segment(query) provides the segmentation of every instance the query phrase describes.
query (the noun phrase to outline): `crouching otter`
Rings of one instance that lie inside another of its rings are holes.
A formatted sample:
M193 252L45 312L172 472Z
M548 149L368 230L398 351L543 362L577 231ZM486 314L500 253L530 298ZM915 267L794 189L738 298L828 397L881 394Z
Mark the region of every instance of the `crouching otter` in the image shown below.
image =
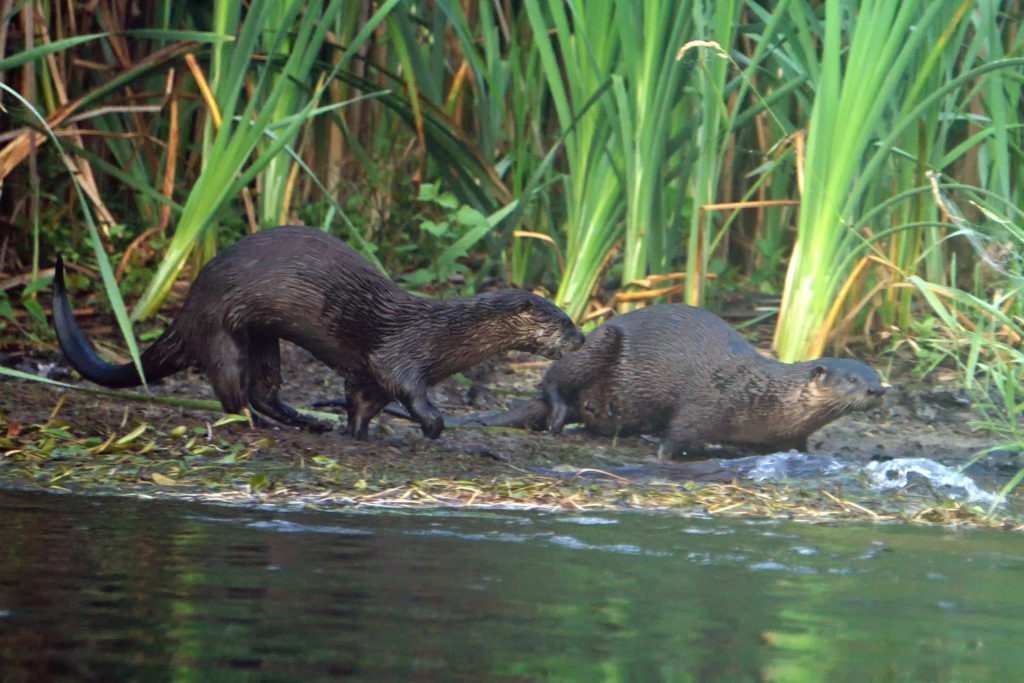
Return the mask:
M225 411L236 414L247 408L278 423L321 431L329 427L284 404L278 396L280 380L279 338L294 342L346 378L348 432L366 440L370 421L388 402L398 399L429 438L436 438L444 428L444 418L427 398L426 388L503 350L522 350L555 359L581 345L584 337L567 316L549 300L517 289L492 291L444 303L412 295L391 281L339 239L311 227L284 226L249 235L211 260L197 276L178 315L158 340L140 355L146 381L155 381L193 365L205 373ZM53 317L59 343L70 364L87 379L107 387L127 387L142 384L134 364L111 365L99 358L76 324L64 285L62 263L58 258L54 279Z
M582 348L553 363L542 380L540 396L504 413L486 413L465 417L463 424L528 427L560 432L565 424L581 421L589 432L604 436L642 434L662 436L658 457L669 457L710 444L740 445L764 451L794 449L806 450L808 435L846 413L879 405L886 390L875 370L857 361L827 358L792 365L763 357L722 319L703 309L681 305L658 305L617 316L590 334Z

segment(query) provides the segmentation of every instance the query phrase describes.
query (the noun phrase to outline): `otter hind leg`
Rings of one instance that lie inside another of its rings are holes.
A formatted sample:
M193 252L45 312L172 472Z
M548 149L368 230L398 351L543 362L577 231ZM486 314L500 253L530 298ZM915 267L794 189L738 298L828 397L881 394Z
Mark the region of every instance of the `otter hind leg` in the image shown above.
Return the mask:
M248 405L247 387L249 382L246 350L243 344L226 332L213 333L205 341L201 356L203 369L224 411L228 413L240 414Z
M248 353L248 381L247 396L249 405L257 412L283 425L301 428L316 432L323 432L331 429L331 425L304 415L282 401L279 396L281 381L279 340L275 337L250 338Z

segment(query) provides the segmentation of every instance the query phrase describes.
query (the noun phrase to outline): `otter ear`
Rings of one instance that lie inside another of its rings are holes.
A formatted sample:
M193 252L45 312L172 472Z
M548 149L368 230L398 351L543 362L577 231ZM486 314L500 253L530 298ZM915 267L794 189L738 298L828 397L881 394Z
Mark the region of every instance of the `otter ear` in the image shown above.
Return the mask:
M536 295L529 292L523 292L523 296L515 303L515 312L519 313L523 313L534 310L539 310L540 308L537 301Z
M828 370L826 366L820 364L816 364L811 367L810 374L810 380L824 380L828 374Z

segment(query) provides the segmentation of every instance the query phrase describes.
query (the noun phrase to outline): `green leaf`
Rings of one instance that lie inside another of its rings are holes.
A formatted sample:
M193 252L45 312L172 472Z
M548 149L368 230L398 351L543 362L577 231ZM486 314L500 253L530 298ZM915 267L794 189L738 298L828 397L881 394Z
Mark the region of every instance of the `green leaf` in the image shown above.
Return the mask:
M467 205L462 205L458 210L455 216L457 222L464 226L471 227L476 227L485 226L489 228L488 220L486 216L476 209Z
M22 295L23 299L31 296L37 292L47 287L51 284L52 278L46 277L48 278L38 278L27 285L22 291Z
M41 305L35 299L25 299L21 302L23 306L35 320L39 324L44 326L48 325L47 315Z
M251 489L257 491L262 491L267 489L272 485L269 479L265 474L262 473L251 476L248 480L248 484Z
M54 54L84 43L106 37L108 33L99 33L97 34L89 34L67 38L44 44L29 50L24 50L4 59L0 60L0 71L8 71L31 61L41 59L49 55ZM8 21L11 17L3 17L3 21Z
M431 283L435 280L435 274L430 270L422 268L410 273L402 276L402 281L410 287L414 289L425 285Z
M152 481L157 484L163 486L175 486L180 485L178 481L170 477L157 472L152 472L151 477Z
M458 208L460 205L458 198L453 194L449 192L443 192L435 197L435 203L442 208L452 210Z
M436 222L425 220L420 223L420 229L425 231L439 238L448 234L449 230L449 225L446 221Z
M249 418L244 415L234 414L227 414L213 423L213 427L217 427L229 424L241 423L245 423L249 421Z
M17 324L17 318L14 310L10 303L9 299L5 292L0 292L0 315Z
M438 188L436 184L432 183L422 183L420 186L417 198L419 201L428 202L432 202L438 196Z

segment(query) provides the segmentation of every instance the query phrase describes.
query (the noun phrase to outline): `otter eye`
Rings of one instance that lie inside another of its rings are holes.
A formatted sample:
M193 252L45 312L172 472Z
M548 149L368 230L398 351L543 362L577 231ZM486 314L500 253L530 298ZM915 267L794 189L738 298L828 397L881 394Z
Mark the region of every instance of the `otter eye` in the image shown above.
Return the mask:
M858 382L858 378L856 376L850 375L846 377L848 378L847 379L850 384L855 384Z

